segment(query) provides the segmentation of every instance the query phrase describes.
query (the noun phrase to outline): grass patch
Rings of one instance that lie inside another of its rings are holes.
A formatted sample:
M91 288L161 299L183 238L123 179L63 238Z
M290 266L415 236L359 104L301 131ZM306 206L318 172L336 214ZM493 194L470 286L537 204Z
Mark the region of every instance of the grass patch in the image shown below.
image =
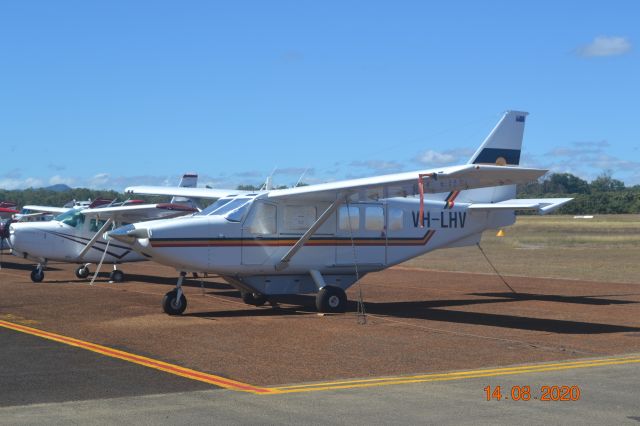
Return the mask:
M500 272L507 275L577 279L612 282L640 283L640 215L603 215L590 219L575 219L571 216L519 216L515 225L505 229L506 237L496 237L496 230L486 231L483 235L481 245L491 260ZM494 273L476 246L460 248L438 250L405 262L404 266L451 271Z

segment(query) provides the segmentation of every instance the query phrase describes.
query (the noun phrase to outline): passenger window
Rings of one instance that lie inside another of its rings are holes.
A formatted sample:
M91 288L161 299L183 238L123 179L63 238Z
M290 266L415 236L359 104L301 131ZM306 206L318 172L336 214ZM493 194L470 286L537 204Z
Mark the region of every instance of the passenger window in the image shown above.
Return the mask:
M396 208L388 208L388 227L389 231L398 231L403 229L403 223L404 219L403 210Z
M338 213L338 224L339 230L348 231L357 231L359 228L359 224L360 220L359 215L359 208L352 206L341 206Z
M255 208L254 214L249 227L249 231L253 234L276 234L276 206L271 204L262 203L258 203Z
M285 231L307 231L317 219L316 214L317 214L315 206L285 206L284 211L284 225Z
M374 206L370 206L365 208L365 229L369 231L382 231L384 228L384 213L382 207Z

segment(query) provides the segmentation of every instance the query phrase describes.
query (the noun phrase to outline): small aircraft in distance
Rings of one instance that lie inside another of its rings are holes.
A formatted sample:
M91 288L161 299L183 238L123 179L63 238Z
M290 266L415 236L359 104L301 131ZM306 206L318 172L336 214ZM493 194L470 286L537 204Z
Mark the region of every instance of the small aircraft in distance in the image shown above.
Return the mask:
M182 200L186 204L178 204L175 197L170 203L147 204L139 200L131 200L117 204L112 200L97 199L88 206L82 204L74 206L47 222L29 222L13 223L9 225L8 235L12 253L16 256L34 260L38 263L31 273L31 280L38 283L44 279L44 271L48 261L58 261L79 264L75 272L77 278L87 278L90 273L88 265L105 261L114 265L109 278L116 283L124 280L124 273L115 266L120 263L147 260L145 257L133 251L127 245L105 241L101 238L103 233L109 229L129 223L153 219L170 218L199 211L192 206L190 200ZM187 184L195 187L197 183L197 175L185 174L179 184L185 188Z
M243 300L248 304L263 305L271 295L316 293L316 308L322 312L344 312L347 301L345 290L369 272L378 271L436 249L474 245L478 243L484 230L504 227L515 223L515 210L532 209L544 214L568 202L569 198L547 199L516 199L516 184L529 182L543 175L546 170L519 167L526 112L507 111L467 164L441 168L252 193L228 190L199 188L178 188L175 193L190 197L219 199L198 214L174 219L131 224L108 232L108 238L123 242L154 261L175 267L179 272L176 288L165 295L162 304L166 314L180 315L188 304L181 288L186 272L216 273L241 292ZM168 194L167 189L155 187L130 187L127 192L137 194Z
M0 220L7 219L9 219L15 214L20 212L16 209L16 204L12 202L8 202L4 201L5 202L0 202Z

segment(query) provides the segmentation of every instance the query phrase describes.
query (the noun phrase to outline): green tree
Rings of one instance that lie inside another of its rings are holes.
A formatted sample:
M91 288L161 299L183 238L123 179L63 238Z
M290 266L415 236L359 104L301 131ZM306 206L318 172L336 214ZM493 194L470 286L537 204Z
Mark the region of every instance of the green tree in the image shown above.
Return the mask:
M591 182L591 187L592 191L597 192L603 192L620 191L625 189L625 186L623 182L619 180L613 178L610 170L608 170L599 175L596 179Z

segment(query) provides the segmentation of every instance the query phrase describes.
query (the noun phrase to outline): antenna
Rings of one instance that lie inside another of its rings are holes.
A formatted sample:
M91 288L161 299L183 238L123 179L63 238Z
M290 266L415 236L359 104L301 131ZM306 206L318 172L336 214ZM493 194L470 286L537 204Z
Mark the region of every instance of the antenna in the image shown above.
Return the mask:
M305 175L309 169L307 166L303 172L294 186L294 187L298 187L302 180Z
M277 165L266 179L263 185L260 189L261 191L264 190L268 191L273 189L272 182L272 180L273 176L277 169Z

